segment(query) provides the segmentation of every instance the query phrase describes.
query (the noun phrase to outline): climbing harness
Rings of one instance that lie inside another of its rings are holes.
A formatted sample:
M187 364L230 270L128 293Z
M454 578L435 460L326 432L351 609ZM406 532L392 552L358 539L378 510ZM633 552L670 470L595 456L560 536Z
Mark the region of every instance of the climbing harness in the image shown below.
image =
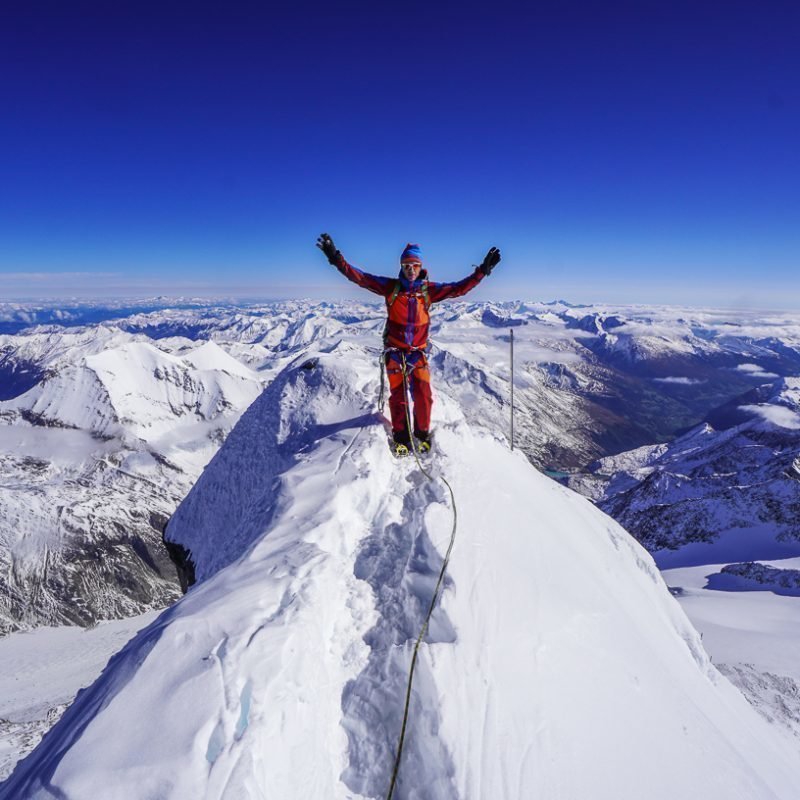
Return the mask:
M449 544L442 565L430 604L422 627L416 640L409 672L402 724L390 786L387 796L387 800L392 800L394 790L398 776L408 718L413 678L417 661L419 648L427 632L431 616L439 596L443 580L453 547L455 539L457 524L457 511L453 489L448 481L444 477L440 476L450 493L453 510L453 526ZM406 412L408 431L412 431L411 424L408 379L408 374L405 357L405 353L401 351L402 363L402 370L406 403ZM433 477L424 469L419 457L413 436L410 436L412 450L420 470L429 481L433 481Z
M426 347L410 347L405 351L395 347L390 347L385 344L383 349L379 356L380 390L378 404L379 413L381 412L384 404L385 382L386 377L385 372L386 367L385 360L387 354L397 352L401 353L408 352L420 352L424 353ZM384 342L386 333L384 331Z

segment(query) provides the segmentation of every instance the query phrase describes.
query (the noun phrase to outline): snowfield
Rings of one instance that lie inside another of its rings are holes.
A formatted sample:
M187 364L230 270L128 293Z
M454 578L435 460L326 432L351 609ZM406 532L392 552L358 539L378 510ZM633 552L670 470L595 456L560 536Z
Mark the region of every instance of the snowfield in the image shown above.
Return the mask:
M420 628L450 535L453 511L441 481L427 482L412 459L397 461L388 453L383 419L376 414L375 354L356 343L343 342L289 364L246 411L169 523L167 537L190 551L199 583L128 643L0 788L0 799L125 800L223 798L381 798L388 790L413 642ZM458 533L444 592L420 656L396 798L485 800L525 798L795 800L800 779L800 755L783 733L767 723L710 662L702 643L644 548L590 502L547 478L502 440L469 423L443 380L435 397L436 451L430 469L451 481L457 501Z

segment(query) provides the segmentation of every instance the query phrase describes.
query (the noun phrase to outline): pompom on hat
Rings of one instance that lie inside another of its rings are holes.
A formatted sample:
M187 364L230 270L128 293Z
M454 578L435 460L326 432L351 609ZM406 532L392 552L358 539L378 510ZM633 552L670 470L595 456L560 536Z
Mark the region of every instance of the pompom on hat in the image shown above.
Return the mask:
M400 257L401 264L411 262L422 264L421 250L418 244L414 244L408 243Z

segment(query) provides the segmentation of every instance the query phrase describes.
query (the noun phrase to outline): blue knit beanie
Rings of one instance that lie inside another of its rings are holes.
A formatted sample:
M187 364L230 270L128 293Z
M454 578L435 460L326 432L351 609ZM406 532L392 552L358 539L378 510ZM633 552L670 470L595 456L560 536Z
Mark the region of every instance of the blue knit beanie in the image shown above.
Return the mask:
M418 244L414 244L408 243L400 258L401 263L408 262L416 262L422 264L421 250Z

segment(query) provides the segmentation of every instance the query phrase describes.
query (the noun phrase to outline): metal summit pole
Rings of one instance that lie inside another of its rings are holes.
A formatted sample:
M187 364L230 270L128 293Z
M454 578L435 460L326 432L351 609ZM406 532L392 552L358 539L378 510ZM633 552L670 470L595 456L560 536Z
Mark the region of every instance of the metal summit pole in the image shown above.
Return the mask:
M514 446L514 333L513 328L510 331L510 351L511 373L511 388L510 392L511 400L511 408L510 412L511 418L511 449L513 452Z

